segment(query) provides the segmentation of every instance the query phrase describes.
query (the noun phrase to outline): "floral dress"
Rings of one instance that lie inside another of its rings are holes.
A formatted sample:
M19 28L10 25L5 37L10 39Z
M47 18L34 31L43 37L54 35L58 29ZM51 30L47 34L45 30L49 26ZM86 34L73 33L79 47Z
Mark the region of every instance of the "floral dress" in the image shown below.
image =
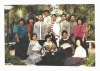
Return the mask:
M38 42L38 40L36 43L31 40L29 44L28 51L27 50L27 55L29 55L29 56L26 60L27 63L34 64L42 60L41 56L40 51L42 47L41 46ZM38 52L34 51L37 50L38 50Z

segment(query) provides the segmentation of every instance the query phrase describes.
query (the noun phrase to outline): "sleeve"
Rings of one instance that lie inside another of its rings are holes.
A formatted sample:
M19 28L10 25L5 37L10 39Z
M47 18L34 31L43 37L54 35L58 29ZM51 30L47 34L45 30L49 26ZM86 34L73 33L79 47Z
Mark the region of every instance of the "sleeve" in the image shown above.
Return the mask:
M18 26L14 26L13 31L14 34L18 33L19 27Z
M36 24L35 22L33 31L35 34L37 29L36 28Z
M27 24L26 27L27 32L30 33L31 29L32 30L29 24Z
M31 41L30 41L27 52L27 56L28 55L32 52Z
M70 23L68 21L68 28L67 29L69 37L70 35Z

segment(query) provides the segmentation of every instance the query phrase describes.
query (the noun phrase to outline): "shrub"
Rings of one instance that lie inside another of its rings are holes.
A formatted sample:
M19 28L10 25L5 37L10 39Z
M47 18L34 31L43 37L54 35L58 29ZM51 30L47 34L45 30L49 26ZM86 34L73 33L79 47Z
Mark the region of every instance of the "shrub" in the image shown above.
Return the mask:
M25 65L25 63L21 62L19 57L12 56L8 53L6 51L5 56L5 63L10 63L14 65Z
M90 55L92 56L89 56L83 59L82 64L86 65L87 66L95 66L95 55Z

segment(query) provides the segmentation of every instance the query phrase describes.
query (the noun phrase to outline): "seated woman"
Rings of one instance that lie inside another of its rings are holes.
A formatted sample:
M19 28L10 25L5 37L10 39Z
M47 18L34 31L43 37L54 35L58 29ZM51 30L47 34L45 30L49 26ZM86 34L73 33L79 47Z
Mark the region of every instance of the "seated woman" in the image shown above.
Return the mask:
M72 52L73 51L75 50L72 48L72 43L73 43L69 36L68 37L68 32L65 30L63 30L62 33L63 38L59 41L59 46L61 47L61 51L62 50L60 55L61 55L64 61L67 57L71 57L73 55Z
M57 62L56 61L57 57L56 59L56 54L55 53L57 52L57 48L55 44L51 41L51 35L46 35L45 38L46 42L44 42L43 47L41 53L42 51L42 57L43 55L42 59L42 63L44 63L41 65L56 65Z
M34 64L42 60L40 52L41 48L42 48L40 44L38 43L37 38L37 34L33 33L31 39L32 39L29 44L28 50L27 51L27 55L29 55L29 56L26 60L26 62L30 64Z
M76 42L77 47L75 51L75 54L71 57L67 58L67 59L64 64L66 66L77 66L81 65L81 61L84 60L82 59L86 57L86 50L81 46L82 40L81 38L77 37Z

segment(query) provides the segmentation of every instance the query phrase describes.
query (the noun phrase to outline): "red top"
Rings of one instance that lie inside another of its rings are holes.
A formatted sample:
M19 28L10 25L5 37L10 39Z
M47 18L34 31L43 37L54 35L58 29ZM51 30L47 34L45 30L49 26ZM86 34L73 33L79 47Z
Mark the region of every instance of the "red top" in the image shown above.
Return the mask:
M74 27L74 38L78 37L76 36L83 38L84 35L82 34L87 34L88 32L87 26L83 25L78 26L78 25Z
M31 24L27 24L26 27L27 32L31 34L32 36L33 30L33 26L35 25Z

